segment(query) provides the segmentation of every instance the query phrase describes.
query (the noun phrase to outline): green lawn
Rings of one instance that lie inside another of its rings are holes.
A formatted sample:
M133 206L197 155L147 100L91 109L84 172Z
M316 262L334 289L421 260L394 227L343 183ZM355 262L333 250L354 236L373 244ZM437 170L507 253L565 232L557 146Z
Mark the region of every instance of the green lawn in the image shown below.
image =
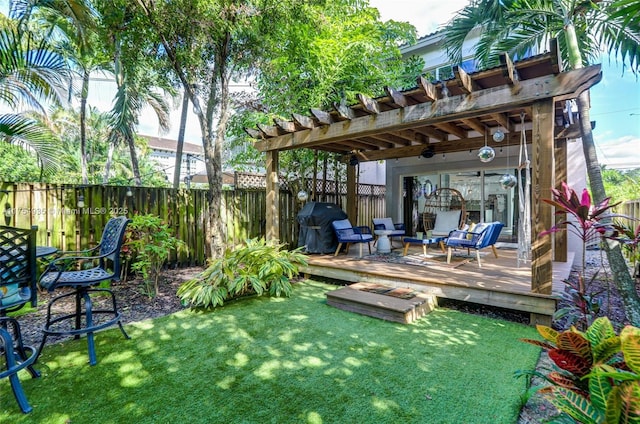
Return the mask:
M339 310L326 305L324 293L337 287L311 281L295 285L292 298L255 298L233 302L213 312L200 313L185 311L162 318L129 325L127 330L133 339L125 340L117 328L96 335L98 364L92 367L87 364L86 340L81 340L46 346L37 366L44 376L31 380L26 372L20 376L34 411L23 416L14 400L7 379L0 381L0 422L23 423L445 423L515 423L521 404L520 396L525 392L525 380L513 378L514 370L534 368L539 354L539 348L517 341L520 337L537 338L535 328L439 308L411 325L392 323Z

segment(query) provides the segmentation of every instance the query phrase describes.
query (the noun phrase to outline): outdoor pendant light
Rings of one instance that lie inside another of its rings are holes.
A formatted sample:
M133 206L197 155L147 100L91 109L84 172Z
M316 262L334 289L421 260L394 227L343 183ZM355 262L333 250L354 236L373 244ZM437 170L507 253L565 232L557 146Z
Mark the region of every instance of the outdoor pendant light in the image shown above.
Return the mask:
M499 183L504 190L507 190L516 186L517 182L517 178L513 174L509 173L506 173L500 177ZM509 161L510 157L509 152L510 154L509 147L509 140L507 140L507 170L510 171ZM494 138L495 140L495 133Z
M500 179L500 185L503 189L508 190L514 187L518 184L518 180L515 175L511 174L504 174ZM507 170L509 170L509 140L507 140Z
M494 159L496 154L494 149L491 147L487 145L487 133L485 128L485 143L484 147L480 148L478 152L478 156L481 162L486 163L490 162Z
M517 180L515 176L511 174L503 174L499 181L501 185L502 188L506 190L515 187L517 183Z

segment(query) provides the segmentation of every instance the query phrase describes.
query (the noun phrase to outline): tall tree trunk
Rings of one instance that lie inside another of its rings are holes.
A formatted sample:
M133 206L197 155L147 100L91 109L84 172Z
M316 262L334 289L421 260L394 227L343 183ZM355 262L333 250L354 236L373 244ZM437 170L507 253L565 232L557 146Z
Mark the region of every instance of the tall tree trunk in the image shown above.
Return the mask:
M132 171L134 176L134 186L142 186L141 178L135 145L134 138L132 137L126 137L130 153L132 167Z
M114 152L115 150L115 145L112 141L108 146L107 158L106 159L104 172L103 177L103 184L108 184L110 173L110 169L112 164Z
M595 202L599 203L607 197L604 187L600 167L594 142L590 118L588 90L578 96L577 103L580 116L579 122L583 149L591 191ZM614 280L622 298L625 308L625 314L630 323L635 326L640 326L640 299L628 266L625 261L619 244L612 246L605 242L605 249ZM565 26L566 41L572 68L578 69L583 67L581 54L578 45L575 27L571 22L567 22Z
M222 211L226 210L225 200L222 192L223 178L222 154L224 147L224 138L229 118L229 103L228 80L225 77L221 78L219 118L217 122L215 138L213 148L215 154L210 161L213 173L208 172L209 180L209 194L215 207L211 207L212 225L212 252L215 258L223 255L227 241L225 228L222 217Z
M80 143L81 165L81 176L83 184L88 184L87 153L86 130L86 108L88 95L89 77L89 71L84 68L83 73L80 106Z
M183 98L181 114L181 118L178 137L176 150L176 154L174 171L173 188L178 189L180 185L181 166L186 125L188 108L189 100L187 91L185 90L183 94Z
M625 315L629 322L636 327L640 326L640 298L628 266L625 260L619 243L612 244L604 243L605 250L612 273L614 283L619 291L625 307ZM580 127L583 147L590 187L595 203L599 203L607 197L605 191L592 133L589 110L589 99L588 92L584 92L578 97L577 102L580 113Z

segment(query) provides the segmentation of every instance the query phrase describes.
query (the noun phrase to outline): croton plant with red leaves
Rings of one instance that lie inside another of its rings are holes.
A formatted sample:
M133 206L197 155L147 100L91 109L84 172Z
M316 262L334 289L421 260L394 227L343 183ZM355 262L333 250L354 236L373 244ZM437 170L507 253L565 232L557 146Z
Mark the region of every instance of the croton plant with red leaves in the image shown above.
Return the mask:
M546 350L558 369L545 375L538 372L533 373L549 381L550 385L539 389L538 393L545 395L557 408L577 422L584 423L640 423L640 329L628 325L617 335L609 319L601 316L583 333L574 327L561 333L546 326L537 326L538 331L544 340L521 339L525 342L539 346Z

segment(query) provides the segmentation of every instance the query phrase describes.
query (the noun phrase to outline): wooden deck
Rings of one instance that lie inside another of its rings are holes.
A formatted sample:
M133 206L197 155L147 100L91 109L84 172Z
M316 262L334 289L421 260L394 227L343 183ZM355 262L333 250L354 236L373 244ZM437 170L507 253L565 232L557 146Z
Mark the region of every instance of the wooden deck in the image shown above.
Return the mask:
M315 254L309 256L309 264L299 270L307 275L316 276L351 283L357 282L383 284L392 287L406 287L442 298L452 299L520 311L529 312L531 317L531 324L550 324L550 317L555 312L558 295L564 288L562 281L568 277L573 256L565 263L553 262L554 281L552 295L544 295L531 292L531 272L529 263L517 268L516 249L498 249L499 258L495 258L488 248L482 259L482 269L474 260L466 261L455 255L451 265L446 264L446 257L434 249L430 249L430 257L424 258L425 265L383 262L358 258L359 249L354 245L348 255L343 253L337 256ZM419 246L411 246L408 253L414 260L421 256L423 249ZM396 248L393 252L402 253L402 248Z

